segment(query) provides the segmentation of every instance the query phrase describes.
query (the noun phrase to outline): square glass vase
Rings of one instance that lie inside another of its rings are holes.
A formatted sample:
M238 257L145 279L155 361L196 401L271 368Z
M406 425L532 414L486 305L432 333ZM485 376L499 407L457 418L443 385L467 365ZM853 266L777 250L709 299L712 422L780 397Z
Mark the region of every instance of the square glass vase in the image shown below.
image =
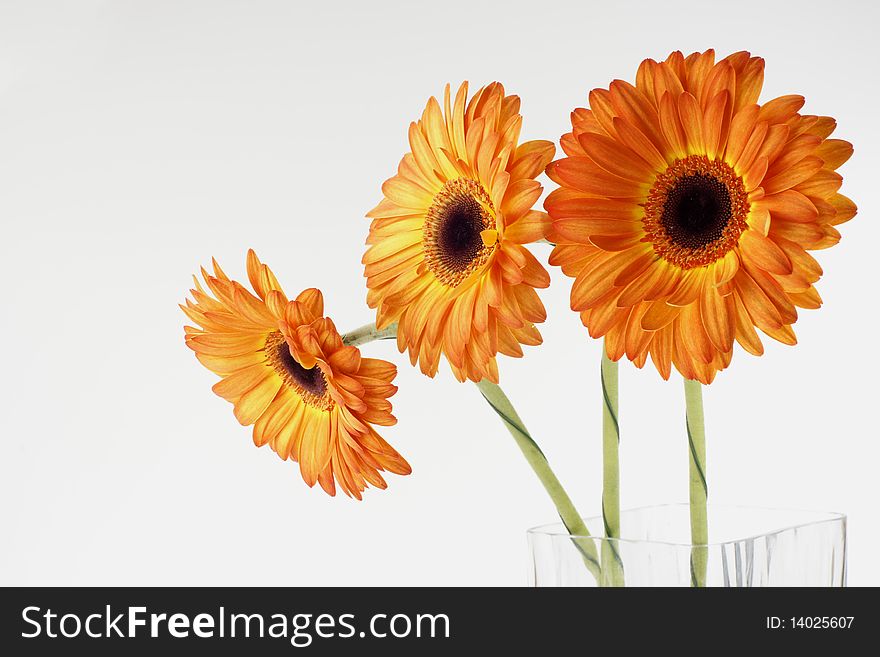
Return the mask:
M835 513L739 506L708 505L709 544L697 546L690 544L690 517L688 504L667 504L621 511L621 538L611 539L594 536L571 536L561 523L532 528L528 532L530 558L529 585L538 587L581 586L589 587L604 586L651 587L692 586L691 559L696 552L705 566L705 585L714 587L795 586L842 587L846 585L846 515ZM603 528L602 516L584 519L588 528ZM620 565L612 578L608 564L617 557Z

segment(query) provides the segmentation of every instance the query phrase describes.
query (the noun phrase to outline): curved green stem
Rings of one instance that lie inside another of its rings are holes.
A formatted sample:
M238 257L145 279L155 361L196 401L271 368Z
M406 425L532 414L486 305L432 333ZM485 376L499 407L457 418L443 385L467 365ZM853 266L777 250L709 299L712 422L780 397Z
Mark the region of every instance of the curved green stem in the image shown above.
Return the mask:
M602 510L606 537L610 539L620 539L619 459L619 445L620 437L618 417L618 363L609 359L603 344L601 366L601 381L603 397L603 475ZM613 541L602 541L602 585L607 586L624 586L623 564L619 552L619 545Z
M341 336L344 344L350 346L358 346L376 340L392 339L396 338L397 323L394 323L381 330L377 329L375 323L370 323L346 333Z
M482 395L503 421L529 464L541 482L556 507L562 521L569 533L578 538L573 539L591 573L599 580L601 569L596 549L592 540L588 538L590 534L582 518L551 468L545 456L529 433L509 400L499 386L484 379L477 384Z
M689 488L691 539L692 543L690 565L692 587L704 587L706 583L708 552L708 532L707 503L708 491L706 475L706 450L702 390L701 384L693 380L685 380L686 420L689 448Z
M483 396L504 422L528 462L550 496L568 532L575 537L573 541L580 552L587 567L599 582L601 569L597 551L586 525L548 463L543 453L528 432L509 400L499 386L484 379L477 386ZM377 330L375 324L371 323L344 334L342 338L345 345L358 346L376 340L396 338L397 324L392 324L381 330Z

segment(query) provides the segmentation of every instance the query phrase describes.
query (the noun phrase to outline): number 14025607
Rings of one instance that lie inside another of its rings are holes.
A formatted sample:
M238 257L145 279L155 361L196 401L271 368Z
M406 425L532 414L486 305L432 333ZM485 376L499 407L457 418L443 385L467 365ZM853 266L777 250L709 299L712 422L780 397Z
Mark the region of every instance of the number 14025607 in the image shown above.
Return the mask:
M766 629L848 629L852 627L855 616L794 616L785 618L776 616L768 616L766 619Z

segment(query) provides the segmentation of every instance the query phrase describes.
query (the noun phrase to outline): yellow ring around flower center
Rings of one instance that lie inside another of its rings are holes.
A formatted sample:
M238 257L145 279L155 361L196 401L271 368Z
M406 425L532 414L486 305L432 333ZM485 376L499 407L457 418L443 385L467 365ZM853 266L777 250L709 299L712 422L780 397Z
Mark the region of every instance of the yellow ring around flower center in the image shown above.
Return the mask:
M707 156L691 155L674 163L663 173L657 177L644 206L644 230L656 253L667 261L683 269L701 267L715 262L735 247L742 233L747 227L747 219L750 207L748 196L742 180L729 165L719 160L709 160Z

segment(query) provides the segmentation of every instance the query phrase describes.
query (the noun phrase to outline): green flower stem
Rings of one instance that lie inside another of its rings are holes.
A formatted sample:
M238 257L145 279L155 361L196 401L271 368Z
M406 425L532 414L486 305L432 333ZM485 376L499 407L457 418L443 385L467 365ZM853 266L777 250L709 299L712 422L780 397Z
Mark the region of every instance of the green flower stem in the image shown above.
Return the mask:
M609 359L603 345L601 365L601 379L603 399L603 477L602 510L606 538L612 539L620 539L619 459L619 444L620 438L618 416L618 363ZM624 586L623 564L619 552L619 545L613 541L603 541L601 550L602 556L602 586Z
M706 452L702 389L701 383L693 380L685 380L686 420L689 448L689 462L691 541L692 545L690 564L692 587L704 587L706 583L708 552L707 488L706 469Z
M574 543L582 555L586 566L599 582L601 568L597 551L586 525L548 463L543 453L531 437L509 400L499 386L483 379L477 386L485 399L502 419L528 462L550 496L568 532L576 537ZM396 337L397 324L392 324L382 330L377 330L375 324L371 323L342 335L343 342L350 346L358 346L375 340L392 339Z
M342 338L344 344L350 346L357 346L377 340L392 339L396 338L397 323L394 323L381 330L377 330L375 323L370 323L344 334Z
M574 542L581 553L587 567L597 580L600 581L601 567L593 540L589 539L590 534L583 520L551 468L544 454L532 438L509 400L499 386L484 379L476 385L485 399L502 420L533 470L538 477L554 504L568 532L574 536L583 538L575 538Z

